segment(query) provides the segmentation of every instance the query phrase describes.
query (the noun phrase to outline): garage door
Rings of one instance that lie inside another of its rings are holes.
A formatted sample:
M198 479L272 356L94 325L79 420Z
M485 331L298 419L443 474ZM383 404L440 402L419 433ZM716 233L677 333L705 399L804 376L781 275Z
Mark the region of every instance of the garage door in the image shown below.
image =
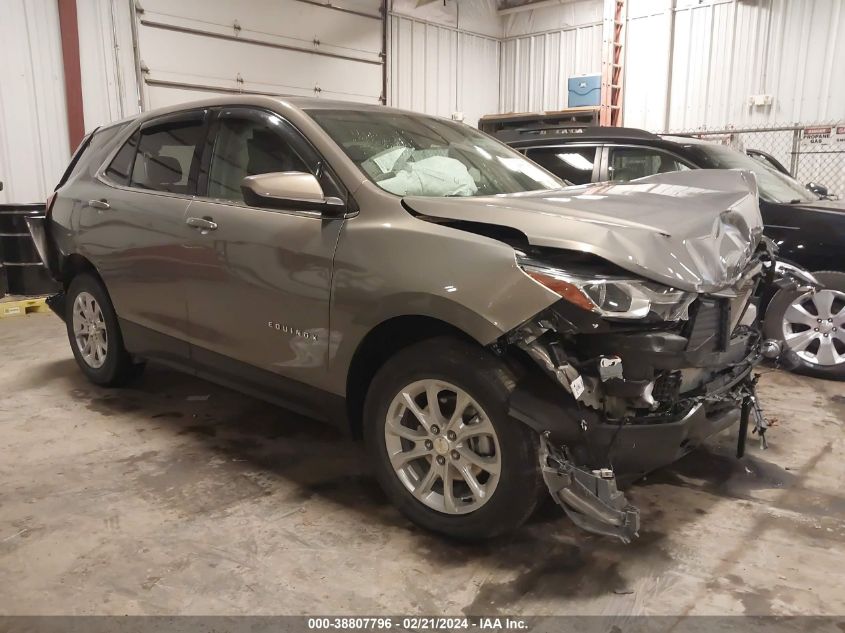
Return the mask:
M209 94L228 94L242 91L278 95L313 96L378 104L383 91L381 0L334 0L331 5L315 0L219 0L215 2L204 0L140 0L138 24L139 53L143 75L146 107L152 108L193 100Z

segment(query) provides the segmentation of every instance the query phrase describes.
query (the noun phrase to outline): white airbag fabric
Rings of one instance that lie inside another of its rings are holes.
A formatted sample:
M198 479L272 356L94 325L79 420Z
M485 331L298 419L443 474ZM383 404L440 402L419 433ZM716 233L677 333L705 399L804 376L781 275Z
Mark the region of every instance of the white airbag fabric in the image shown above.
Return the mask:
M378 183L383 189L400 196L474 196L478 189L474 180L463 163L458 160L444 156L432 156L415 162L406 162L402 167L393 177L382 180Z

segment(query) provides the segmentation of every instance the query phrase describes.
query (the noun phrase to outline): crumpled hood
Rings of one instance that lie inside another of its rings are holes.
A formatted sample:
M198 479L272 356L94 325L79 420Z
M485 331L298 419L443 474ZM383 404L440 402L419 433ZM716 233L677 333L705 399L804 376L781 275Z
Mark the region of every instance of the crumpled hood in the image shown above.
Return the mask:
M521 231L532 245L592 253L642 277L688 291L711 292L730 286L738 280L756 249L763 231L755 177L751 172L735 170L691 170L654 175L626 183L608 183L521 194L466 198L405 197L402 201L415 212L432 217L507 226Z

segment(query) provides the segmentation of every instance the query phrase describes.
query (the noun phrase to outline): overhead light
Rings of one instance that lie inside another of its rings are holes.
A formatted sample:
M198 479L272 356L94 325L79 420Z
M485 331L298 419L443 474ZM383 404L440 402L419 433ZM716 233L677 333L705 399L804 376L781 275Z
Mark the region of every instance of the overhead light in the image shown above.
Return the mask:
M593 167L593 163L586 159L582 154L575 152L569 153L561 153L555 154L559 159L575 169L582 171L592 171Z

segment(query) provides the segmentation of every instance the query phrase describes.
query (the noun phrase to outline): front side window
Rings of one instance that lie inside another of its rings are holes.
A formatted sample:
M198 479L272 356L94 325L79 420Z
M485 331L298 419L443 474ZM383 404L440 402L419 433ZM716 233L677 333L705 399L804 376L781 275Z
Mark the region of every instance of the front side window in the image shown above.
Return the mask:
M137 152L131 172L129 186L156 191L184 194L192 194L196 188L195 175L199 160L198 147L204 136L204 123L200 118L187 121L177 121L141 128Z
M689 148L700 157L701 167L715 169L744 169L752 171L756 176L760 196L765 200L777 203L796 203L817 201L819 197L812 193L793 178L731 147L715 143L702 143L693 145Z
M658 149L643 147L631 147L619 148L611 147L608 166L609 178L615 181L628 181L660 173L688 170L688 166L673 156Z
M310 172L305 162L289 141L288 124L278 119L269 119L265 117L224 113L221 117L210 163L207 195L211 198L243 202L244 198L241 189L241 181L248 176L277 172Z
M592 180L596 151L596 146L532 148L527 151L527 156L551 172L571 183L576 185L589 184Z
M514 150L466 125L428 116L385 111L327 110L315 109L307 112L326 132L365 175L384 190L399 196L428 196L432 197L493 195L562 188L564 183Z

